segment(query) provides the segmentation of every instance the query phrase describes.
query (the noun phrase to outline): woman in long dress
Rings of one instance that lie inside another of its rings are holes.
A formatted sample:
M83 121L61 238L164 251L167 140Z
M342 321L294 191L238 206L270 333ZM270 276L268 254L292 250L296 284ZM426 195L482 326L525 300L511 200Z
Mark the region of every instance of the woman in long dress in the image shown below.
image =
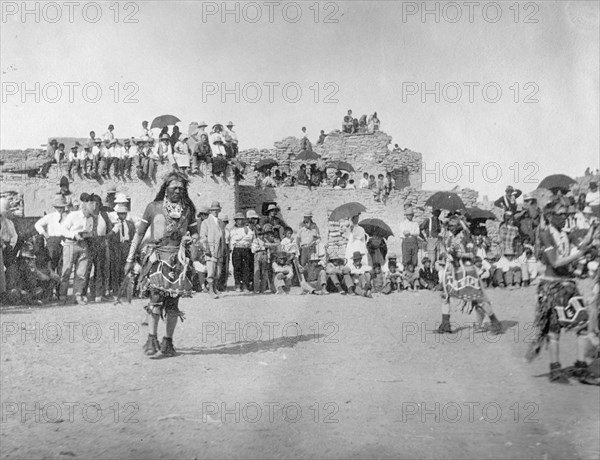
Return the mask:
M382 268L384 266L386 261L387 247L385 239L378 235L373 235L369 240L366 246L369 252L369 256L371 260L370 266L373 267L375 264L379 264Z
M351 218L351 223L347 228L345 234L347 241L345 256L348 264L352 263L353 252L358 251L363 255L362 262L363 265L368 265L367 249L366 245L367 237L365 230L360 226L358 225L360 214L357 214Z

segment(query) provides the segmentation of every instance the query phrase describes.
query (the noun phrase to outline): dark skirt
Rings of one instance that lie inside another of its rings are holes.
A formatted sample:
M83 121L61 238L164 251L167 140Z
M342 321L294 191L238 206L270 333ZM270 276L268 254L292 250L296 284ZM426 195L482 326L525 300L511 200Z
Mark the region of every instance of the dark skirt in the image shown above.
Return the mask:
M538 286L537 293L538 297L534 322L535 334L526 356L527 360L531 361L539 355L544 342L548 342L548 333L560 333L561 327L557 313L554 307L559 306L565 307L571 298L579 295L575 280L547 280L541 279Z

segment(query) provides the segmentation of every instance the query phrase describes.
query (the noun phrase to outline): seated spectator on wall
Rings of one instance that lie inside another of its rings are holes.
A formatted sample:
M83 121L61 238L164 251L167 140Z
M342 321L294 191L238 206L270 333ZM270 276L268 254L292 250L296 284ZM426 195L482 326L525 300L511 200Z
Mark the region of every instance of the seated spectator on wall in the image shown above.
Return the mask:
M369 118L368 125L368 130L371 134L372 133L376 131L379 131L380 127L380 121L378 117L377 112L374 112L372 116Z
M354 118L352 122L353 124L353 133L357 133L359 130L359 124L358 119Z
M310 185L309 178L306 169L306 164L302 164L298 172L297 177L297 181L298 185L303 185L307 186Z
M366 172L365 172L359 182L358 187L360 189L367 189L369 185L369 174Z
M317 145L321 145L323 144L325 139L327 136L324 132L324 130L321 130L320 133L319 138L317 142Z
M368 129L367 122L367 115L362 115L360 119L359 120L358 131L356 132L361 133L366 133Z
M342 131L349 134L353 133L353 123L352 110L348 110L347 115L343 117L345 118L343 120Z
M262 180L262 186L263 188L272 187L276 187L277 185L275 181L271 176L271 170L267 170L263 179Z
M590 206L596 206L600 205L600 189L599 191L597 182L593 181L589 183L589 190L586 194L586 204Z

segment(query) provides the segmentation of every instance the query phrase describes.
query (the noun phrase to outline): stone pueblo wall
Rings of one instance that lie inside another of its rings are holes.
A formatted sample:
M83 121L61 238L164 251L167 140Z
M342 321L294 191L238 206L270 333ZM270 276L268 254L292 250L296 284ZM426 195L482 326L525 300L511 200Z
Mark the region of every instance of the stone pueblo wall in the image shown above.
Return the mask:
M240 185L239 190L238 203L240 210L255 209L260 215L263 201L276 201L281 209L281 214L286 223L296 231L303 219L303 212L310 210L314 213L313 219L319 227L323 239L330 245L330 249L343 252L346 244L339 232L339 225L329 225L328 218L332 210L343 204L355 201L364 205L368 210L361 215L361 219L372 218L380 218L390 226L395 235L399 235L399 226L404 217L404 207L409 204L414 206L416 221L420 222L431 214L424 207L425 202L435 191L422 191L409 188L392 191L386 203L375 201L372 192L368 190L337 190L327 187L322 187L310 189L304 186L258 189L252 186ZM468 208L476 203L478 194L475 190L455 190L463 200ZM401 253L401 240L394 235L388 239L387 243L390 251Z
M53 211L52 202L54 196L58 191L60 178L66 173L53 164L47 179L31 178L24 175L19 176L13 175L9 177L5 175L2 179L2 191L7 190L14 194L21 195L25 211L25 216L41 216L45 213ZM159 165L157 176L157 183L147 183L136 178L132 181L100 181L76 177L69 187L75 199L82 193L98 193L104 200L108 187L115 184L118 192L125 193L131 200L131 212L133 216L141 217L148 203L154 199L160 188L162 182L161 178L170 170L169 165ZM225 179L207 176L199 177L192 177L189 192L191 198L197 208L201 205L210 205L212 201L220 201L222 208L222 213L232 218L236 208L236 185L229 167Z

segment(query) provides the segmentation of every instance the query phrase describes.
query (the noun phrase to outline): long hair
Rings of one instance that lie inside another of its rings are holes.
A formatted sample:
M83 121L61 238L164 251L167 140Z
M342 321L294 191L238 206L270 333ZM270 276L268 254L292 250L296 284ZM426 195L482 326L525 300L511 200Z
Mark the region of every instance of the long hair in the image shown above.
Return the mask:
M175 180L182 182L184 187L182 201L184 207L190 210L193 219L196 215L196 209L194 204L190 198L188 193L189 181L188 177L183 173L179 171L173 171L169 173L164 179L160 189L155 198L154 201L159 201L161 202L165 199L166 189L171 182Z

